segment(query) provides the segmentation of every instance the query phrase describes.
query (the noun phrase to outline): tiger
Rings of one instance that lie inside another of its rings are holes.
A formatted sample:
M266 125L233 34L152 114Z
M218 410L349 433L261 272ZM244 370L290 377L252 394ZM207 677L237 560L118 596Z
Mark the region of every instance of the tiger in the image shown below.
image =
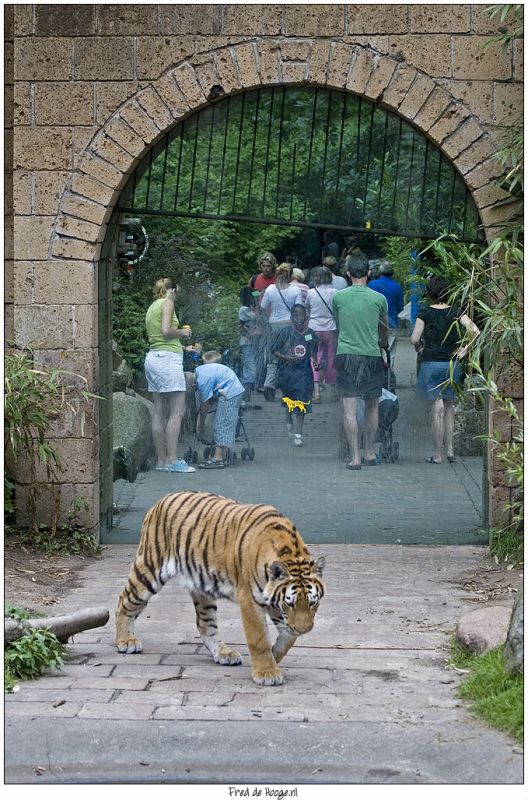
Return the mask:
M137 653L142 651L142 644L134 634L134 622L152 597L173 576L189 591L195 607L196 623L201 639L217 664L238 665L243 662L240 653L224 644L218 637L216 600L222 598L238 602L251 662L252 680L259 685L272 686L281 685L285 679L278 665L300 635L313 629L315 613L324 594L322 576L325 560L322 556L314 561L294 524L274 507L266 504L243 504L217 494L195 491L180 491L163 496L146 514L142 525L139 545L126 585L119 597L116 612L116 646L120 653ZM272 646L268 635L267 616L273 621L279 634Z

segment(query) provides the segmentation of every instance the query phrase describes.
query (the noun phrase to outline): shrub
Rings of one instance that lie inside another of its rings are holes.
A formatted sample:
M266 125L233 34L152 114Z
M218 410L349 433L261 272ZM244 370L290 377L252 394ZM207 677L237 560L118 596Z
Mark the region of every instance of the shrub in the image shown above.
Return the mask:
M86 378L59 368L41 369L35 368L31 351L24 350L6 353L4 365L5 384L4 401L4 444L6 455L5 487L7 500L6 510L9 514L14 512L13 490L18 466L23 459L29 470L27 510L32 531L38 531L38 521L36 517L36 500L44 487L54 489L63 466L59 452L47 439L52 421L68 410L80 416L82 430L87 414L92 414L91 402L96 396L85 390ZM39 485L37 478L37 466L40 462L46 469L47 484ZM56 490L54 492L55 516L51 529L55 530L60 513Z
M65 653L65 649L58 640L56 636L47 629L33 629L20 638L8 644L5 653L4 665L5 685L6 690L11 691L14 687L17 679L26 680L32 680L38 678L48 668L58 668L62 666Z

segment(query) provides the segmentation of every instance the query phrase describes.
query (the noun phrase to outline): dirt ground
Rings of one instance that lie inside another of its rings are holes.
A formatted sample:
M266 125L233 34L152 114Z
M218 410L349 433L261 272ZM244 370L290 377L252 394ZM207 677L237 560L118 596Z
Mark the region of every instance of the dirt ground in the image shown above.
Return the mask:
M5 602L27 610L50 616L54 614L54 606L60 603L79 582L84 567L93 561L94 556L47 556L25 544L10 541L8 536L4 548L4 594ZM508 564L496 564L493 558L487 555L481 559L476 569L459 576L456 583L468 592L468 602L478 605L483 604L512 606L517 592L522 587L523 571L521 567L508 568Z
M4 602L31 612L54 616L54 606L60 603L79 582L79 576L85 566L94 560L94 556L68 555L57 555L47 556L28 545L12 541L7 536L4 546Z

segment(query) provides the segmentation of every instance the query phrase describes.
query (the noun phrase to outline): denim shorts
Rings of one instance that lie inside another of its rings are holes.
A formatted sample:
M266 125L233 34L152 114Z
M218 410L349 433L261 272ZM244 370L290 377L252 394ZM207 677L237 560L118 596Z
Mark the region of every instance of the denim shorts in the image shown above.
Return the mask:
M456 396L455 388L453 384L460 384L461 380L461 367L459 362L453 362L453 371L451 377L450 362L446 361L428 361L421 364L416 386L417 396L424 400L433 401L439 398L450 400L454 400Z

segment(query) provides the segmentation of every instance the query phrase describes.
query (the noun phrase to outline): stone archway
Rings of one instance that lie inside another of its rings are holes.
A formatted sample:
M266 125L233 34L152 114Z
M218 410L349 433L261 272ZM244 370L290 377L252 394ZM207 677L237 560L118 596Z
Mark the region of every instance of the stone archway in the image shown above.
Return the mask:
M427 135L453 163L470 189L484 225L488 227L500 222L500 214L492 205L508 196L492 182L501 170L491 157L496 149L496 143L472 113L429 76L403 61L379 53L370 47L329 40L277 41L259 40L221 48L201 57L184 61L138 92L117 110L87 146L64 192L50 240L50 258L97 260L111 211L128 175L141 158L170 128L208 103L212 87L227 94L274 84L307 84L345 90L361 95L395 112Z
M258 39L220 48L198 57L186 60L170 68L123 103L96 134L82 153L64 191L50 237L48 257L64 263L77 260L97 265L113 208L129 175L144 155L170 128L208 104L212 90L232 94L264 86L283 84L309 85L346 90L369 99L394 112L426 134L453 163L470 189L482 220L488 231L502 220L493 204L506 196L493 182L501 169L491 157L496 149L494 140L471 111L428 75L403 61L382 54L370 47L326 39L279 39L271 40ZM90 527L97 528L99 516L99 469L93 456L85 465L84 479L93 487ZM98 353L94 341L92 375L98 375ZM99 449L99 435L91 452ZM93 329L97 331L97 320L92 316ZM93 392L99 387L94 379Z

